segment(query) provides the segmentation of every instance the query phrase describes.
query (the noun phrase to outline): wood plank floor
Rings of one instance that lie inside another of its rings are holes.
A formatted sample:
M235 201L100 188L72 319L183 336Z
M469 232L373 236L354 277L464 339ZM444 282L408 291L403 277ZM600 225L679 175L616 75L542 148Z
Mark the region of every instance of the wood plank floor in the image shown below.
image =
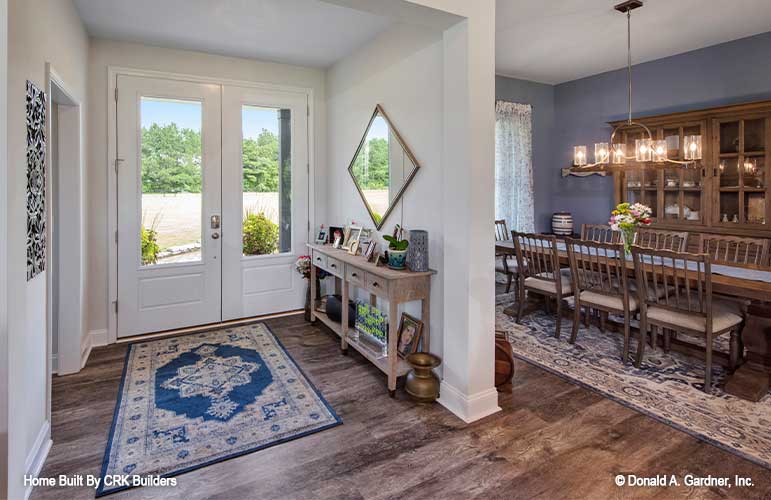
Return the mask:
M139 488L114 494L110 498L152 499L165 498L204 499L300 499L323 498L347 499L434 498L448 499L577 498L771 498L771 472L525 363L518 363L513 392L499 398L503 411L467 426L439 405L415 406L400 389L395 400L387 397L385 377L355 352L346 357L339 354L337 338L323 326L310 326L299 315L266 321L339 414L344 425L245 456L212 465L177 477L177 488ZM77 374L53 379L53 446L41 476L99 474L122 371L126 345L115 345L93 350L86 368ZM661 474L752 477L753 488L617 488L613 478L619 473L649 476ZM33 492L32 499L94 498L94 491L86 488L37 488Z

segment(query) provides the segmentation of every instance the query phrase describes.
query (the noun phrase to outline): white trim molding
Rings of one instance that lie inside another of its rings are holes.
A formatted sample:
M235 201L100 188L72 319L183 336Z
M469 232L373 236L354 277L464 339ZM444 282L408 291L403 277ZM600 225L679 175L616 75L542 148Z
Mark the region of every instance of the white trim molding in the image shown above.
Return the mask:
M438 402L466 423L471 423L502 410L498 405L498 391L494 388L469 396L467 396L462 392L444 381L442 381L440 387L440 397Z
M96 347L108 345L108 329L91 330L84 337L81 346L81 369L85 367L93 347Z
M33 446L28 455L25 462L25 476L38 477L41 471L52 445L51 434L50 421L46 420L43 424ZM34 487L30 485L25 488L25 500L29 498Z

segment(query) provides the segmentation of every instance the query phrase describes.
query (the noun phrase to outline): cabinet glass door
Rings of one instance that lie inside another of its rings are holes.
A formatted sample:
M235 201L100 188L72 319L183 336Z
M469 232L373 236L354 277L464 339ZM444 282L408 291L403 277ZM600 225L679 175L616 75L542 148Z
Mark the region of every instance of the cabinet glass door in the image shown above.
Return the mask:
M766 203L767 193L767 152L768 120L764 117L757 118L716 121L715 128L719 136L718 141L719 148L716 174L718 178L716 184L718 204L718 220L721 225L733 225L737 224L758 225L766 224L768 215Z

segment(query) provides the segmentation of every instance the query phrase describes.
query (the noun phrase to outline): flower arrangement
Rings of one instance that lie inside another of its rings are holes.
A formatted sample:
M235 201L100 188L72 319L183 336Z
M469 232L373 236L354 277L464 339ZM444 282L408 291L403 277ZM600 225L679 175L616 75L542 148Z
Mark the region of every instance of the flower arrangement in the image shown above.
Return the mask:
M650 225L651 221L652 211L650 207L639 203L632 204L626 203L621 203L612 211L609 223L612 230L621 232L624 247L627 254L631 253L631 246L634 239L634 235L638 227Z
M295 268L299 274L300 274L306 279L310 279L311 263L311 257L308 255L303 255L298 258L295 264ZM318 279L322 279L328 276L327 272L321 269L317 269L316 275Z

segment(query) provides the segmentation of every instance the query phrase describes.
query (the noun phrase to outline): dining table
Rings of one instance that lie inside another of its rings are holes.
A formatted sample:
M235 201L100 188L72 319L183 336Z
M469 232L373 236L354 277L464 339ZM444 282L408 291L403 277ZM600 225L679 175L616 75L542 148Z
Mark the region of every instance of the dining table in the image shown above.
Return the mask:
M744 362L728 379L725 386L726 392L750 401L758 401L767 395L771 381L771 269L759 266L731 265L713 263L711 267L712 293L746 300L752 304L745 310L745 324L741 335L746 351ZM513 240L496 241L496 255L512 256L516 254ZM569 260L566 245L563 240L558 240L556 245L561 265L565 267L569 266ZM634 276L634 264L629 256L625 265L629 274Z

